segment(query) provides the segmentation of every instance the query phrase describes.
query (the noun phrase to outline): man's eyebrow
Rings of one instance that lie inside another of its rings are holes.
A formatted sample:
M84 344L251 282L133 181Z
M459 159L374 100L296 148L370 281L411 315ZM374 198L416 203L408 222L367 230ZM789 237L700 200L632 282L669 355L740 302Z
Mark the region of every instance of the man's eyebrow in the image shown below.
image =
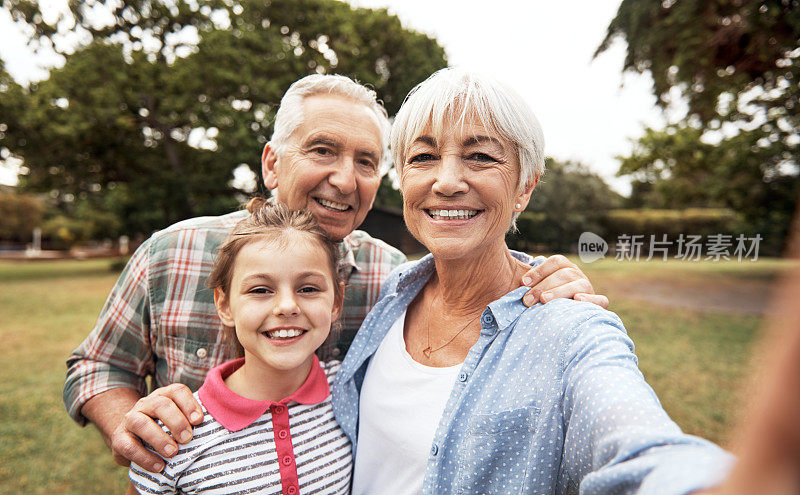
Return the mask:
M501 141L495 138L490 136L479 135L470 137L464 140L463 145L466 146L470 146L479 144L484 143L488 143L493 144L503 149L503 145Z
M334 148L338 148L338 143L334 140L329 138L323 137L316 137L306 142L305 145L307 147L314 147L312 146L322 145Z

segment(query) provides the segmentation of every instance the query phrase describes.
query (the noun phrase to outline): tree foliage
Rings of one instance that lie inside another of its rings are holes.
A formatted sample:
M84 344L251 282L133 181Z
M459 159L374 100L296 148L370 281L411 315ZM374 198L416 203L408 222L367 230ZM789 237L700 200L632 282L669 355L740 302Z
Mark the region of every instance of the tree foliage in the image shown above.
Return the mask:
M0 190L0 241L30 242L34 228L41 226L45 207L42 201L29 194L18 193Z
M621 158L620 175L633 174L633 203L652 207L725 206L741 213L756 231L768 236L774 253L779 251L788 230L800 185L797 160L800 141L800 3L796 0L679 0L623 0L596 55L606 50L615 39L622 38L628 43L624 69L652 75L654 92L661 106L667 107L676 95L689 105L686 117L662 131L647 129L630 156Z
M548 158L546 162L546 172L535 189L527 209L518 221L519 234L512 236L509 241L512 245L524 249L534 245L543 245L556 252L569 252L578 241L580 234L585 231L603 233L603 218L607 212L621 204L622 197L612 190L600 177L578 162L561 162Z
M146 233L186 217L227 212L238 202L231 182L234 169L244 165L258 175L261 146L266 143L280 98L291 83L309 73L342 73L374 87L390 112L395 112L410 88L446 63L443 49L429 37L403 28L398 19L383 10L356 9L335 0L226 0L192 1L142 0L69 2L69 10L56 19L45 17L36 2L25 0L1 0L16 20L32 27L31 46L42 49L51 47L65 55L64 67L51 70L49 79L22 88L0 69L0 145L24 160L27 171L20 181L27 190L49 192L68 216L77 212L79 203L112 212L119 218L121 233ZM61 42L68 33L84 35L89 41L74 49ZM109 21L98 26L97 9L108 11Z
M702 207L725 207L740 213L749 226L751 233L760 233L765 240L764 247L770 254L779 254L786 238L800 189L797 171L784 165L786 157L775 155L770 142L760 129L742 132L713 144L703 141L702 130L686 125L676 125L661 131L647 129L629 156L621 158L620 175L630 174L634 178L631 205L637 207L667 208Z
M775 132L785 134L788 128L794 134L798 128L800 65L800 2L792 0L666 0L659 2L649 0L623 0L596 55L606 50L616 38L622 38L628 43L624 69L652 75L655 93L662 105L668 104L670 91L675 87L688 102L690 113L705 122L715 119L732 120L751 119L762 109L760 115L776 125ZM776 126L779 119L786 121L783 126Z

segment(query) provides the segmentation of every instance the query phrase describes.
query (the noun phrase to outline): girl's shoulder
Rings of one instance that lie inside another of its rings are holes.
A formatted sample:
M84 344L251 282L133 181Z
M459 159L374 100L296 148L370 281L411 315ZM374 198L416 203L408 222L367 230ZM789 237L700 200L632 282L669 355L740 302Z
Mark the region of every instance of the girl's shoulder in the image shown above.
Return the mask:
M320 365L326 375L329 385L332 385L341 367L341 361L337 360L330 360L325 362L320 361Z

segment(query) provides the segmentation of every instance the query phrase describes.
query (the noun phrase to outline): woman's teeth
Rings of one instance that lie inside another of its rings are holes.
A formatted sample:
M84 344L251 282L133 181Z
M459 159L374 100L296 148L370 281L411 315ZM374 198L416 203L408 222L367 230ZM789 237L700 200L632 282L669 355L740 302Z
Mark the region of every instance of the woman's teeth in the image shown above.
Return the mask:
M430 216L434 219L468 219L474 217L478 212L478 210L428 210Z
M281 329L277 330L266 332L267 337L271 339L285 339L292 338L300 336L303 332L303 330L295 329Z
M328 200L320 198L316 198L317 202L318 202L325 207L331 209L338 211L344 211L348 209L350 205L335 202Z

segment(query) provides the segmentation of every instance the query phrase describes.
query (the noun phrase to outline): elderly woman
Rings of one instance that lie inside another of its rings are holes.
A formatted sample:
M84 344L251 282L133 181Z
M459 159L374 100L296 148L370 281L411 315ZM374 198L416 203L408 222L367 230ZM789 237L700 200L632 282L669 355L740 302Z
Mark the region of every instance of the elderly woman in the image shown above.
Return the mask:
M627 493L682 494L712 486L720 481L730 464L729 456L711 443L684 434L668 417L638 369L633 346L617 316L594 305L563 299L526 309L517 282L528 268L525 255L508 250L504 236L528 203L544 168L543 139L539 124L525 102L503 85L461 70L447 69L437 72L410 93L394 121L391 143L404 201L404 218L411 233L431 251L428 257L400 266L385 283L380 299L366 319L344 361L333 389L334 411L355 449L353 493L433 494L470 493Z

